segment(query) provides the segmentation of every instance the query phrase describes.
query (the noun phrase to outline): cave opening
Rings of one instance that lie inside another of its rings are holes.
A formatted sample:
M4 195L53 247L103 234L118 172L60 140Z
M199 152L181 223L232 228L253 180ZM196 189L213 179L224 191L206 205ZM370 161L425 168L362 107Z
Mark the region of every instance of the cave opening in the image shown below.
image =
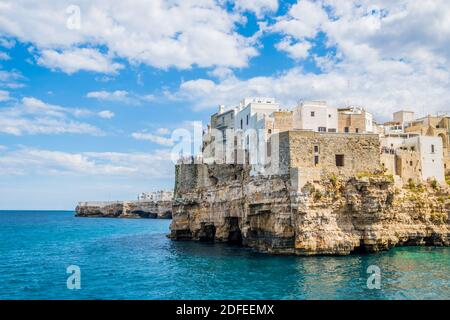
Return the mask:
M230 217L229 219L228 217L229 230L228 239L228 243L233 245L237 245L241 246L242 244L242 233L239 225L240 219L237 217Z
M212 242L215 240L216 228L214 225L210 224L202 224L201 227L199 238L200 241L203 242Z

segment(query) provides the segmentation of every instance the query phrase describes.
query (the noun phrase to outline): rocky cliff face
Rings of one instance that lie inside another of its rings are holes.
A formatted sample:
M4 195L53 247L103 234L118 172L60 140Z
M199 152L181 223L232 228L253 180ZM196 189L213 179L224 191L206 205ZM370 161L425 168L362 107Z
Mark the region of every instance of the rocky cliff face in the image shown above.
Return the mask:
M154 202L152 201L121 201L117 202L93 203L86 202L79 204L76 208L76 217L99 217L122 218L149 218L172 219L172 201L166 201Z
M370 175L356 177L342 181L333 175L305 185L299 190L295 190L291 175L261 176L250 176L246 167L231 165L182 165L177 167L175 198L170 238L178 240L215 241L241 244L266 253L308 255L321 254L346 255L356 251L374 252L404 245L449 245L449 228L450 194L448 186L410 186L406 188L396 188L390 176Z

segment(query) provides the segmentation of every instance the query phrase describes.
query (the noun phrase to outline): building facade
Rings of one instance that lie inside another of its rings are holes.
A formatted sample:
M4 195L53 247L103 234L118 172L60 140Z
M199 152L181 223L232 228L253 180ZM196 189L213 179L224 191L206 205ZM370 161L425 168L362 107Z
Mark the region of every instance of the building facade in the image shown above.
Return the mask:
M442 143L441 138L420 135L408 134L399 134L381 137L381 149L382 147L381 161L388 174L399 176L405 183L411 180L416 182L429 180L427 179L435 180L441 183L445 183L444 162Z
M296 176L299 184L299 188L309 181L320 180L325 175L331 174L342 177L350 177L361 173L368 174L381 171L380 158L380 143L378 135L374 134L369 134L351 135L339 133L325 133L306 131L293 130L280 133L271 137L277 142L278 152L273 153L271 160L271 164L275 170L273 172L279 174L290 174Z
M338 124L337 109L329 106L327 104L325 101L302 101L298 106L294 108L293 113L293 128L297 130L307 130L317 132L337 132Z
M373 115L361 107L349 107L345 108L338 108L338 132L343 133L374 133L373 122Z
M444 168L447 174L450 174L450 115L438 115L434 116L429 114L428 116L421 118L415 120L409 123L409 126L405 130L406 133L415 133L421 135L433 137L438 137L441 139L443 156L444 160Z

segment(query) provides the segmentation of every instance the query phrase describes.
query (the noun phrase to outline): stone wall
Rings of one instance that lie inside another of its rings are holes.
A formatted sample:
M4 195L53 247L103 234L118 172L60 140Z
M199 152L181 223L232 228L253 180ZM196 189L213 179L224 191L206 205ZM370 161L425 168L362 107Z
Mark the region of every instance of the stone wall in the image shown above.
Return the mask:
M346 132L345 131L346 126L349 129L348 133L362 133L366 132L366 125L365 112L363 112L359 114L354 113L356 114L342 112L338 112L338 132L342 133ZM358 129L358 132L356 132L356 129Z
M274 131L273 132L279 131L280 132L284 131L293 130L293 112L291 111L277 111L273 113L274 122L273 127Z
M94 203L84 202L80 202L76 208L76 217L98 217L121 218L151 218L168 219L172 218L172 201L160 201L156 202L152 201L117 201L113 202Z
M289 168L305 168L318 170L325 174L331 173L342 176L352 176L362 172L371 173L381 170L380 161L380 144L378 136L373 134L352 134L326 133L320 133L308 131L287 131L279 134L279 152L280 172L287 173ZM336 155L343 155L343 166L337 166L336 159ZM315 165L315 158L317 155L318 163Z
M248 167L229 165L180 165L192 167L177 168L177 181L187 181L187 176L192 177L192 172L200 172L216 179L206 180L202 176L194 184L197 188L187 188L179 187L173 207L173 217L170 237L175 240L215 241L232 243L250 247L265 253L306 255L323 254L344 255L358 251L375 252L403 245L449 245L450 189L444 186L426 186L420 190L399 189L395 187L392 177L372 174L349 178L343 178L332 175L327 178L322 177L320 181L309 182L299 189L295 184L296 177L290 174L263 176L250 176ZM192 166L203 166L202 170Z

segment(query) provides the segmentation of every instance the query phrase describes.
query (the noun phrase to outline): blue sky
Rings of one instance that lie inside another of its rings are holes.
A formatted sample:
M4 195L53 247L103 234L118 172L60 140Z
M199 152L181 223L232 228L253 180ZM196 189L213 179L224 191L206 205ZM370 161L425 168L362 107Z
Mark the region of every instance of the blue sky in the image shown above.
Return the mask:
M246 96L273 96L286 108L291 108L301 99L325 100L337 107L349 104L364 105L380 121L388 120L392 112L401 109L411 109L419 115L449 111L450 99L449 91L450 25L448 21L450 5L447 1L376 1L356 0L350 1L320 0L281 1L271 0L245 1L208 0L186 1L135 0L125 4L105 1L18 1L0 0L0 209L73 209L77 201L134 199L139 192L173 188L173 165L170 155L173 145L172 132L177 129L192 130L194 121L206 123L219 104L233 105Z

